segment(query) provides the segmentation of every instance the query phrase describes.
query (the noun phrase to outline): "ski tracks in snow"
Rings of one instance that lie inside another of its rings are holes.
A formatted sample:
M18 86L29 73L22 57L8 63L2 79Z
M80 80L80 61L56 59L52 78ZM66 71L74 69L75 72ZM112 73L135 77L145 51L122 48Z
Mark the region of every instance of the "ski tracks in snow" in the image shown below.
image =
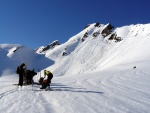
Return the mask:
M146 113L150 110L149 105L150 107L150 72L148 67L143 69L136 69L120 71L99 72L95 73L81 75L71 76L54 77L53 82L51 86L55 91L41 91L37 92L32 89L32 86L27 86L21 91L16 91L15 86L7 87L9 85L6 83L1 86L0 99L0 111L7 111L7 113L18 112L16 113L21 113L22 111L30 113L36 112L37 113L84 113L82 112L91 113ZM34 88L39 88L39 86L35 86Z
M119 104L115 107L117 108L118 106L118 109L123 110L126 112L129 112L134 113L132 112L139 113L147 113L147 111L150 111L150 107L149 109L150 103L150 83L147 81L150 81L150 75L148 75L142 72L145 72L145 70L140 71L140 70L137 71L129 71L111 75L105 76L104 77L101 82L102 84L102 89L106 90L105 91L105 95L108 99L109 97L111 101L118 102ZM114 104L110 105L108 106L114 106Z
M93 73L85 75L79 76L70 77L72 78L67 80L66 78L59 81L65 84L74 88L81 88L76 90L75 89L69 90L65 90L63 91L64 95L64 97L69 97L63 99L71 104L70 112L76 112L72 109L77 109L77 105L80 112L79 113L85 112L89 113L93 112L94 113L140 113L146 113L150 110L149 105L150 107L150 73L149 68L147 68L142 69L135 69L116 72L105 72L94 74ZM61 97L59 101L58 99L55 100L58 100L58 103L61 103ZM66 106L62 104L61 104L60 106ZM79 105L76 104L79 103Z
M80 98L80 103L88 103L89 106L100 106L97 108L93 108L87 107L85 104L84 108L90 109L89 111L93 112L93 110L96 109L95 111L94 112L97 113L97 112L102 113L146 113L150 110L149 106L150 106L150 73L149 69L129 70L116 73L112 72L99 74L95 74L91 73L91 75L86 77L81 77L77 81L75 77L75 80L70 81L70 84L74 84L73 88L74 87L80 87L83 93L83 90L85 93L80 94L78 98ZM79 93L75 94L78 95L78 94Z
M18 90L17 89L16 87L15 89L9 90L4 92L0 94L0 99L4 98L3 97L13 93Z

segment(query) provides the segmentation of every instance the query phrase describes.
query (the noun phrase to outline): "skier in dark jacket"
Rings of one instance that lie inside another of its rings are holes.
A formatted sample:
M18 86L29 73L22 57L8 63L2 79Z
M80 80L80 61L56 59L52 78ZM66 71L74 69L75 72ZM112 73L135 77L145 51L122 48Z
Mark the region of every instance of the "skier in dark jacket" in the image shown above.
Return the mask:
M25 63L22 63L19 67L19 73L18 71L19 77L19 82L18 86L22 88L23 84L23 80L25 69L26 71L26 67Z
M44 79L42 83L42 87L39 89L43 89L50 90L50 85L52 77L53 79L53 74L49 71L48 70L44 70L44 73L45 77L43 77L47 79Z

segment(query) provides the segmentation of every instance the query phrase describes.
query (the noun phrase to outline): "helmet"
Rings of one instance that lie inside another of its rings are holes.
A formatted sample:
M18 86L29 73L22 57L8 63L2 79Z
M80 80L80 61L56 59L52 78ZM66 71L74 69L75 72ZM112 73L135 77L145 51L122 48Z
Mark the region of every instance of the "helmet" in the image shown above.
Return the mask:
M27 63L22 63L23 66L27 66Z
M25 63L22 63L21 66L25 66Z
M44 73L47 75L51 72L47 70L44 70Z

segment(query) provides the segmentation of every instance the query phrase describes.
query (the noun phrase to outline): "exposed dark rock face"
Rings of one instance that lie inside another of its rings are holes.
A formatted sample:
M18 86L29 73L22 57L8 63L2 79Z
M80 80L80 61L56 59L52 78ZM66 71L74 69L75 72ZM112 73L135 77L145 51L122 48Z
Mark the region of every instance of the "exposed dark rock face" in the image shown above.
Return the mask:
M117 33L112 31L114 31L114 26L113 26L109 23L103 27L102 25L103 28L102 28L101 32L99 28L99 31L98 28L102 26L101 25L98 21L97 23L95 23L94 27L99 27L95 29L97 29L97 31L91 31L93 30L89 31L87 29L87 33L86 31L81 39L82 42L86 40L86 38L91 37L92 34L92 37L98 37L100 34L104 37L102 38L106 38L106 36L108 40L114 40L115 42L119 42L123 39L121 37L117 36ZM89 27L91 25L87 25L85 28Z
M38 51L40 49L39 53L40 52L41 53L50 49L52 49L61 44L58 42L60 41L56 40L54 41L50 44L41 48L36 49L35 51Z
M88 32L87 32L83 35L82 42L88 37Z
M117 37L117 34L116 33L112 33L109 39L110 40L115 40L115 42L120 42L122 40L121 37Z
M115 28L110 24L109 24L102 30L101 34L105 37L111 34L113 29Z
M109 40L113 40L116 36L116 34L114 32L113 35L112 33L109 39Z
M100 33L98 32L94 32L93 35L93 37L97 37Z
M49 49L53 49L55 46L60 45L58 40L57 40L55 41L54 41L50 44L46 46L44 46L46 47L42 50L45 51Z
M101 26L99 22L98 22L94 25L96 27L100 27Z

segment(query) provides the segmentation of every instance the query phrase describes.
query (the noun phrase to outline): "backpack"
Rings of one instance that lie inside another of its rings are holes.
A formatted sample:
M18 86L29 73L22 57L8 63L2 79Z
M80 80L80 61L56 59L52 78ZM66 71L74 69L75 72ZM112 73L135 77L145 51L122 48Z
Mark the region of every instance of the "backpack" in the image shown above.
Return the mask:
M40 82L41 86L44 79L42 76L39 80L39 84Z
M20 67L18 65L16 68L16 74L19 74L20 72Z
M47 80L43 80L42 83L46 84L47 82Z

